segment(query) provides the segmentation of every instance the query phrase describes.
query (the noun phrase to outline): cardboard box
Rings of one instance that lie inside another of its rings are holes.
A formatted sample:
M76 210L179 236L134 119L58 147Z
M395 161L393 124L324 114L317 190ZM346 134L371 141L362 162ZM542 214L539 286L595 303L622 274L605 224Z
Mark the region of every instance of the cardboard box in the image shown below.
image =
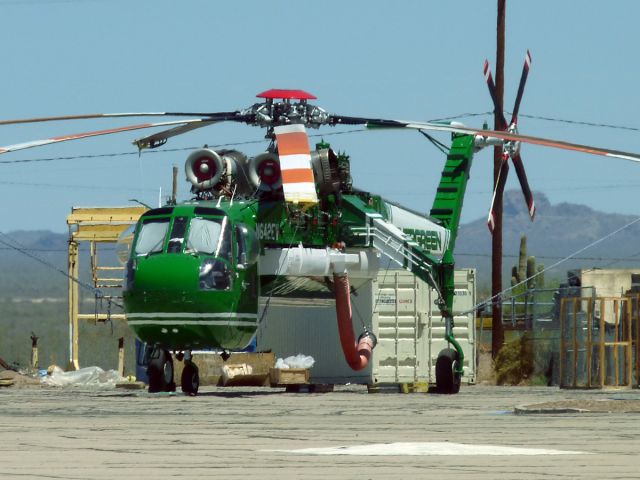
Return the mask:
M270 380L271 386L280 386L293 385L308 384L310 377L310 369L302 369L296 368L284 369L270 368Z

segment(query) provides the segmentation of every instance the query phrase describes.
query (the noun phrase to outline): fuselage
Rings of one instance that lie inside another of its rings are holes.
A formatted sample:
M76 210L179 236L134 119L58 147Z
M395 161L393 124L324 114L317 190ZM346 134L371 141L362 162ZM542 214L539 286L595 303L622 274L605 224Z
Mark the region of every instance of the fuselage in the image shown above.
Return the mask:
M258 328L258 299L261 292L268 296L299 287L301 278L307 282L306 287L319 288L327 294L333 294L330 278L336 253L347 252L357 256L349 266L354 286L374 276L378 268L376 259L366 252L381 251L404 267L417 260L406 249L418 248L418 243L411 243L402 231L391 224L392 219L399 222L413 235L413 239L437 255L446 247L447 231L421 217L405 212L402 219L398 208L386 204L380 197L361 192L325 198L321 204L306 209L288 204L281 199L232 201L228 199L200 200L149 210L138 221L128 263L124 300L125 311L129 324L142 341L171 350L218 349L242 349L252 340Z

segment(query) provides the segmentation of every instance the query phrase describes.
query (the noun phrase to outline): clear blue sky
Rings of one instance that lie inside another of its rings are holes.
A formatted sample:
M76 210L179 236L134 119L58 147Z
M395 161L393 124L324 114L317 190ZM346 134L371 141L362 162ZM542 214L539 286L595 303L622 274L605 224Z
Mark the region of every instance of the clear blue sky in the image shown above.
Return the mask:
M424 120L493 109L481 70L486 56L495 68L496 1L340 1L306 2L282 1L52 0L0 0L1 43L0 118L124 111L229 111L252 104L256 93L269 88L301 88L316 94L319 104L331 112L347 115ZM640 65L638 61L640 1L540 1L508 1L505 105L511 109L527 47L534 58L520 113L638 127ZM66 230L65 219L72 205L125 205L131 197L156 205L160 186L167 193L171 183L171 165L183 166L188 150L174 152L0 165L1 230L32 229ZM351 153L355 184L424 212L430 208L444 157L416 132L366 132L326 137L335 148ZM640 214L640 164L525 145L522 152L533 191L544 191L552 202L580 202L607 212ZM572 126L521 118L520 132L640 153L639 132ZM136 152L130 141L142 134L135 132L0 155L0 161ZM139 122L125 119L0 127L0 145ZM170 140L164 148L182 148L261 140L263 131L242 125L219 125ZM476 155L462 222L486 216L491 196L492 152L487 150ZM463 119L466 124L479 127L488 116ZM259 153L265 145L239 147L249 154ZM512 169L507 188L518 186ZM187 183L180 181L182 199L188 195ZM350 130L325 128L321 133Z

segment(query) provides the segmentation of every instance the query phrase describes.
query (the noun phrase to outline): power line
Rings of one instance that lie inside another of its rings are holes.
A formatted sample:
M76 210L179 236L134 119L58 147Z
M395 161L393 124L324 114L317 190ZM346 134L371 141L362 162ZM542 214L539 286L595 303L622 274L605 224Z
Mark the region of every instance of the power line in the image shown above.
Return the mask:
M40 158L13 160L0 160L0 164L11 164L37 162L48 162L70 160L103 158L129 156L142 154L138 151L130 151L128 152L123 152L96 154L69 156L64 156ZM145 154L154 154L175 152L193 150L202 147L200 146L195 147L187 147L156 150L145 150ZM211 148L218 148L256 143L263 143L263 139L259 141L250 141L226 144L212 145Z
M640 132L640 128L636 127L625 126L612 124L591 122L573 120L556 118L537 115L529 115L520 113L518 117L521 117L538 120L560 123L575 125L595 127L600 128L604 128L629 131Z
M640 217L638 217L633 220L602 237L579 249L570 255L563 257L558 261L516 284L509 287L478 303L474 307L461 314L464 315L475 311L481 307L488 305L500 300L504 295L522 285L537 277L567 261L573 258L577 255L598 244L614 236L620 232L633 225L640 222Z
M62 188L85 189L89 189L94 190L98 189L107 190L134 191L140 191L141 187L131 186L110 186L112 187L101 185L80 185L58 184L38 183L22 182L0 181L0 184L4 185L27 186L51 188ZM156 189L144 188L143 191L156 192Z
M108 303L110 312L110 305L114 305L124 309L124 307L112 299L104 295L101 290L89 284L82 281L34 253L23 247L19 242L3 232L0 232L0 236L5 238L5 240L0 239L0 244L4 245L32 259L57 272L79 285L81 287L89 290L93 292L97 299L105 299Z
M640 258L633 258L639 256L640 252L637 252L626 257L616 257L586 256L582 257L574 256L570 258L573 260L596 261L605 261L614 262L629 261L640 262ZM33 248L21 247L21 250L29 252L58 253L68 253L68 249L59 248L57 249L52 248L48 249L42 248ZM492 256L488 253L456 252L454 256L458 257L463 256L489 258ZM537 259L554 260L566 258L562 256L540 255L536 255ZM109 248L103 247L99 250L102 252L114 252L118 250L115 248ZM515 254L504 254L502 258L519 258L519 255ZM15 248L6 246L4 247L0 247L0 251L15 250Z
M0 160L0 165L39 162L50 162L71 160L86 159L107 158L138 155L143 153L139 151L129 151L127 152L122 152L95 154L38 158L11 160ZM207 145L207 148L223 148L265 143L265 139L259 140L252 140L230 143ZM144 154L155 154L177 152L187 151L202 148L202 145L196 146L154 150L155 149L144 150ZM336 132L332 132L308 135L309 138L323 137L367 132L367 129L353 129L348 131Z
M640 262L640 258L634 259L633 257L638 256L638 252L627 257L571 257L572 260L599 261L611 261L615 262L626 261L631 261ZM458 253L455 253L455 257L464 256L491 258L491 254L479 253ZM535 255L536 259L555 260L565 258L561 256L555 256ZM519 258L519 255L515 254L503 254L503 258Z
M493 115L493 111L485 111L487 112L469 113L464 113L453 116L438 118L428 120L428 122L439 122L464 118L476 117L481 116Z

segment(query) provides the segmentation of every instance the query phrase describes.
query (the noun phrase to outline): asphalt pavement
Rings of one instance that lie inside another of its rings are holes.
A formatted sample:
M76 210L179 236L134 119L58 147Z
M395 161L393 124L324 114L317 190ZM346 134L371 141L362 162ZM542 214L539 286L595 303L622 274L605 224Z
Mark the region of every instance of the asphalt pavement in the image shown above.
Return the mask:
M553 388L463 386L459 395L411 394L368 394L365 387L353 386L322 394L286 393L280 389L258 388L206 388L196 397L114 389L98 390L30 387L0 389L0 479L224 478L229 479L420 479L639 478L640 415L623 411L591 413L562 409L534 409L528 414L514 414L516 407L547 402L595 405L611 405L621 400L630 405L640 402L640 390L592 391L572 391Z

